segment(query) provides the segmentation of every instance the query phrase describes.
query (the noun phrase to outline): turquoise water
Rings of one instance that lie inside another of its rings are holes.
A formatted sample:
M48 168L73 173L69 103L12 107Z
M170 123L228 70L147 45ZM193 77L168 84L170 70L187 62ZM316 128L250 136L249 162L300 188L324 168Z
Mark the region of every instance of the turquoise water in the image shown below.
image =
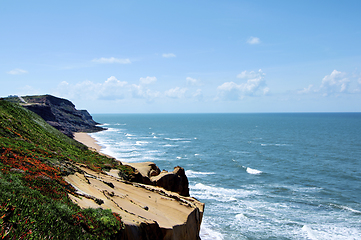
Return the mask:
M126 162L153 161L162 169L172 171L174 166L180 165L185 168L190 184L190 194L206 204L201 236L202 240L213 239L361 239L361 113L286 113L284 114L128 114L110 115L102 114L94 115L95 120L104 124L109 130L91 134L104 147L102 151Z

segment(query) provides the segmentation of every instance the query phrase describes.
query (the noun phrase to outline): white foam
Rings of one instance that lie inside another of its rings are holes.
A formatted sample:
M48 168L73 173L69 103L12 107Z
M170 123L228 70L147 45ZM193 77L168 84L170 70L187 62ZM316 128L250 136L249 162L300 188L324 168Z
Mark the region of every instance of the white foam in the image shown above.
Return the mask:
M318 238L316 237L314 232L309 226L305 225L302 227L302 230L306 232L308 237L309 238L313 240L318 240Z
M185 141L190 142L191 140L192 139L182 138L164 138L165 140L174 141Z
M135 145L139 146L144 145L150 143L146 141L136 141Z
M258 175L264 172L261 171L256 169L254 169L247 167L246 169L247 173L255 175Z
M100 135L104 134L105 135L109 132L120 132L121 129L113 128L107 128L107 130L95 133L92 134Z
M289 144L261 144L261 146L289 146Z
M186 170L185 172L188 178L198 177L202 176L207 175L215 174L215 172L201 172L190 170Z
M239 214L238 214L235 216L236 220L240 221L241 223L244 219L248 218L242 213L241 213Z
M331 239L360 239L360 230L350 227L342 227L331 224L332 225L326 224L324 225L312 225L312 227L309 225L305 225L302 227L302 231L306 233L308 239L316 240Z
M178 145L165 144L165 145L162 146L164 147L178 147Z
M222 234L214 230L210 227L204 223L202 223L201 226L200 232L200 236L201 240L222 240L224 239Z
M235 198L244 198L249 196L258 194L258 192L254 190L236 189L229 189L220 187L210 186L200 183L195 184L197 185L191 186L190 185L191 195L196 197L202 200L202 199L215 200L218 202L232 202L238 199Z
M333 203L329 204L334 207L339 208L339 209L349 211L354 213L361 214L361 211L356 210L350 207L336 204L331 204Z

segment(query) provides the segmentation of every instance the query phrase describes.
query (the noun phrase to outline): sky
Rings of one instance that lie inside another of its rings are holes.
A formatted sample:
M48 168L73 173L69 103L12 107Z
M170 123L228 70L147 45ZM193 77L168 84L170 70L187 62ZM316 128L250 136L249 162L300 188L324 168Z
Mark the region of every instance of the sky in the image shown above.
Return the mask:
M320 1L258 0L246 1L241 0L173 1L108 1L80 0L76 1L0 0L0 96L50 94L71 100L78 109L86 109L91 113L239 113L262 112L361 112L361 1Z

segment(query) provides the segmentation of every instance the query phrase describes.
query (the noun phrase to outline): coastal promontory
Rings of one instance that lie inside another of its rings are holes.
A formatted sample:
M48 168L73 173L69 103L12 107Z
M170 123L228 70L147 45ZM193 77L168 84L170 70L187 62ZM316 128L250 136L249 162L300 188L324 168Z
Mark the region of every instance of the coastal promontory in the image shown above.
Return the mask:
M76 110L74 104L67 100L48 95L41 96L15 97L0 100L0 238L5 239L155 239L199 239L200 224L203 216L204 204L189 196L188 181L183 168L177 167L171 172L162 172L152 163L141 163L132 166L96 151L71 138L75 132L89 132L102 130L92 118L88 112Z

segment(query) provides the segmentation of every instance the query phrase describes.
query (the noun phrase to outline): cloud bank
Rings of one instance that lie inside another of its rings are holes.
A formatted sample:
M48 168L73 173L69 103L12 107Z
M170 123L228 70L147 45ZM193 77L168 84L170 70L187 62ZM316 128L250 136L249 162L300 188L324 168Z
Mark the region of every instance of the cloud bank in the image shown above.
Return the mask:
M114 63L123 64L129 64L131 63L130 59L123 59L111 57L109 58L105 58L101 57L103 58L93 59L92 62L104 64Z
M352 94L360 92L361 82L359 76L355 75L356 76L350 76L345 72L338 71L334 69L331 74L327 75L323 78L319 87L315 87L314 84L311 84L307 87L301 90L297 91L298 94L314 94L319 95L324 97L331 96L339 96L342 94Z
M12 70L11 70L7 72L7 74L16 75L24 74L28 73L28 71L21 69L17 68Z
M53 94L70 99L95 100L107 100L114 101L126 99L144 99L147 103L151 103L158 99L162 99L162 101L167 101L167 99L194 99L199 101L203 99L203 93L201 89L197 89L191 91L187 88L178 86L163 91L155 90L161 85L156 85L157 81L157 78L153 76L141 77L137 83L130 83L126 81L120 81L114 76L110 76L105 82L99 82L85 81L74 84L69 83L65 81L61 82Z
M320 91L322 91L324 96L326 96L330 94L337 93L347 92L348 90L348 85L350 81L347 77L346 79L346 73L335 70L329 75L326 75L322 80L321 86L320 87Z
M251 71L252 72L244 71L236 77L243 79L247 79L247 81L242 83L238 84L234 82L226 82L221 85L217 88L218 93L217 94L216 100L232 100L230 101L240 100L247 96L253 96L264 95L268 93L270 89L266 85L264 78L265 74L264 74L261 69L257 72Z

